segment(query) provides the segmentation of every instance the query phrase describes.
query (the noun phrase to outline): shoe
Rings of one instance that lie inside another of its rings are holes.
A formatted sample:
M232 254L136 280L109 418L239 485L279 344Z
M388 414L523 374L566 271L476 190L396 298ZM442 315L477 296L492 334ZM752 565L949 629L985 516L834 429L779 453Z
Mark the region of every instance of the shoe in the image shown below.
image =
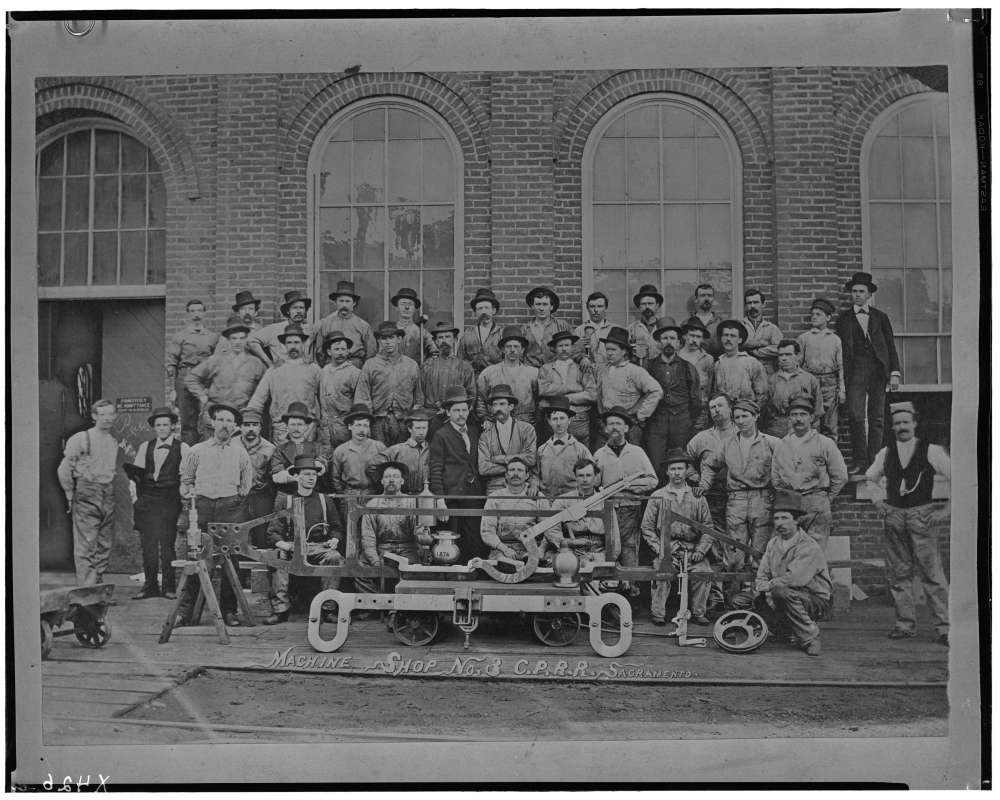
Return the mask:
M279 612L271 614L262 620L262 624L267 625L274 625L286 622L288 618L288 611L283 612Z
M667 621L663 618L652 617L652 624L656 626L665 626Z
M223 618L224 624L228 627L237 627L241 626L241 623L233 612L226 612L223 614Z
M950 646L949 637L949 633L943 633L939 634L935 640L936 643L948 647Z
M706 616L692 616L689 620L690 623L701 626L710 626L713 624L710 619Z
M178 594L173 590L162 591L162 597L168 599L176 599Z
M803 647L806 654L810 656L821 656L821 647L819 639L813 639Z
M910 630L895 628L887 634L887 638L895 640L911 638L915 638L917 634L915 630Z
M158 588L145 586L136 594L130 599L139 600L151 598L160 597L160 592Z
M186 618L180 615L177 615L174 620L173 628L185 627L190 624Z

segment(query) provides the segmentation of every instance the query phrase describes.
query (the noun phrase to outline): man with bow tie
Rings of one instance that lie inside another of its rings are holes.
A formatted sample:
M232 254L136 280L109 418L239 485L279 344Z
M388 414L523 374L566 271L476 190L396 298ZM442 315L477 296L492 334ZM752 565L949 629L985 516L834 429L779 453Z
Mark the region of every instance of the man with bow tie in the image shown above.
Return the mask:
M901 380L900 366L891 324L887 315L870 304L872 296L877 290L870 274L857 271L845 285L845 290L851 294L852 307L837 319L837 333L841 340L846 377L847 403L853 459L852 473L857 474L866 470L882 446L885 414L885 394L887 382L890 391L898 391Z

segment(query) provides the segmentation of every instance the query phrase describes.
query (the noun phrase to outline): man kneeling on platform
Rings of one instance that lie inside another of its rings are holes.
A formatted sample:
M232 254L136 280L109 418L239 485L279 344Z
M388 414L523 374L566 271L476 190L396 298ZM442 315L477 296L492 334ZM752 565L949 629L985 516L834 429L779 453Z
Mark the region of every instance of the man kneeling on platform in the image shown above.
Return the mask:
M773 506L774 535L769 542L759 565L756 578L754 609L766 619L771 632L780 638L788 636L810 656L820 656L820 629L815 620L823 617L828 612L832 595L832 585L823 551L815 540L797 525L803 512L800 494L778 489Z
M673 568L679 571L683 569L684 554L688 554L688 572L713 572L706 556L714 543L710 536L685 523L670 519L667 512L671 511L708 526L713 524L710 510L706 498L695 496L685 478L690 460L683 449L676 448L669 451L665 459L667 484L652 494L645 510L641 526L643 538L655 556L654 566L659 568L668 554ZM690 581L691 622L698 625L711 625L706 613L710 581ZM651 614L653 625L666 625L666 605L670 592L670 580L652 581L651 594Z
M531 495L528 484L529 466L520 456L513 456L507 463L505 471L505 485L491 493L486 501L480 529L482 543L491 550L488 558L495 559L501 556L522 561L527 559L527 551L517 535L537 522L539 517L496 516L485 513L494 510L536 511L547 506L547 502ZM544 555L546 545L544 538L538 544L540 556Z
M276 511L292 509L295 497L302 500L305 531L306 561L313 565L338 565L343 563L343 558L336 548L343 534L341 521L332 497L314 491L318 480L324 471L323 463L312 456L303 454L295 457L293 463L287 470L297 484L297 489L294 493L279 492L274 507ZM264 625L274 625L287 621L290 606L289 587L291 576L286 570L269 570L271 581L270 603L272 614L263 620ZM291 559L294 548L295 533L292 518L273 519L268 525L267 532L268 543L279 552L279 557ZM339 584L339 577L322 576L322 589L337 589Z

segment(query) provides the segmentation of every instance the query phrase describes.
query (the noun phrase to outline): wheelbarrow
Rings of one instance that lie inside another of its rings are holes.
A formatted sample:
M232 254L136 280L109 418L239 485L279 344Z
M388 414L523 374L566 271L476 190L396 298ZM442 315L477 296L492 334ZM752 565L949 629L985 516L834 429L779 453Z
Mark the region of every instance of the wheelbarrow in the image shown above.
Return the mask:
M66 587L43 589L40 594L41 658L47 658L52 648L54 637L73 634L83 646L97 648L102 647L111 637L111 624L106 617L106 611L111 602L115 584L104 583L77 587ZM73 622L72 630L55 630L67 622Z

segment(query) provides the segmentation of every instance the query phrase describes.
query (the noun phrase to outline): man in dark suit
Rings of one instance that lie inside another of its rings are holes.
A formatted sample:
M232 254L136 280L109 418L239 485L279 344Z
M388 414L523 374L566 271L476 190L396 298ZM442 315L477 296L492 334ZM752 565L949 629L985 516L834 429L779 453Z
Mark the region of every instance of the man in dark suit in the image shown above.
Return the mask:
M429 483L431 491L436 495L484 495L483 484L478 472L478 432L467 424L471 401L464 386L449 387L440 405L448 411L448 421L436 431L430 445L429 460ZM459 534L459 546L463 559L487 554L479 535L480 517L451 517L450 528ZM485 500L475 499L446 500L446 505L451 508L481 508Z
M870 305L871 297L878 290L869 273L856 272L844 287L851 295L852 307L838 317L836 329L842 343L846 377L847 403L853 459L852 474L864 472L882 446L885 411L885 394L887 382L891 391L897 391L901 381L900 365L894 342L892 326L886 314Z

